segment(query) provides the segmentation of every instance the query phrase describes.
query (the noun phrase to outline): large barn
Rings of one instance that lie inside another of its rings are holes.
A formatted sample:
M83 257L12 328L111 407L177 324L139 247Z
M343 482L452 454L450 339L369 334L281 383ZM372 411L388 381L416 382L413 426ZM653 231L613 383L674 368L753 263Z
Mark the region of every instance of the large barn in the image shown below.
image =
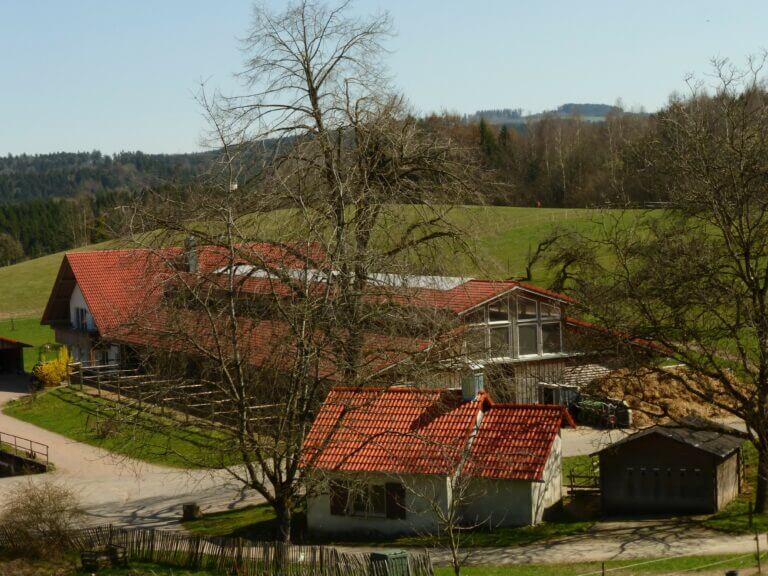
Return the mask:
M652 426L625 438L598 452L600 463L600 486L603 512L609 514L631 513L635 514L710 513L719 510L739 494L741 479L741 461L740 448L744 441L739 437L715 430L693 430L680 427Z

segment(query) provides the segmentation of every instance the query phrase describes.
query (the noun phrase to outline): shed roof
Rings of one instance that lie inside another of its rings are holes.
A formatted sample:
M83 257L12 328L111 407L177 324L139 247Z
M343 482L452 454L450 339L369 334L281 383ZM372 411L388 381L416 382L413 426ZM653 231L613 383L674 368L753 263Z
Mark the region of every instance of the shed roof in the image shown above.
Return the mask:
M0 336L0 348L6 348L4 349L13 348L29 348L33 345Z
M693 448L710 453L721 458L725 458L740 448L744 441L741 437L729 433L725 430L698 430L677 426L668 426L656 425L644 429L624 438L595 453L600 454L652 435L662 436L687 445Z

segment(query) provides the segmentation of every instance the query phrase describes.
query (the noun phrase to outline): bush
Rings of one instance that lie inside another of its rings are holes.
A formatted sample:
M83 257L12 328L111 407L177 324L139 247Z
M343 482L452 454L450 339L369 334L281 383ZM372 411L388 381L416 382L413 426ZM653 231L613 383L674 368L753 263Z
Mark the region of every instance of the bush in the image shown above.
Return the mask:
M34 367L32 371L32 375L34 379L39 385L39 387L53 387L58 385L67 378L68 372L69 357L66 348L62 347L59 351L57 358L47 362L38 362Z
M0 515L0 524L6 527L12 527L14 540L14 549L25 556L34 557L57 555L66 551L68 543L68 532L77 528L84 515L77 497L72 490L46 479L41 482L29 480L12 488L5 508Z

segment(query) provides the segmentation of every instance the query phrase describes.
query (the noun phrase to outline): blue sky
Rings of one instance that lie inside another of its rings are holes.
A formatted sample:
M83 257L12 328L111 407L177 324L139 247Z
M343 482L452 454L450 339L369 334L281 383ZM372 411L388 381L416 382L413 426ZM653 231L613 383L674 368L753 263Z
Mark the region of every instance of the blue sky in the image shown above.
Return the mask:
M536 112L567 102L613 103L620 97L626 105L654 110L665 103L671 91L682 89L686 73L706 74L710 57L728 57L741 62L749 54L768 48L768 3L764 0L612 0L557 1L553 0L357 0L353 10L362 14L388 9L392 15L397 35L390 41L387 62L395 83L419 112L444 109L469 113L481 108L519 107ZM181 152L199 149L205 123L194 96L201 80L232 95L242 89L233 76L242 66L243 57L238 40L248 30L252 0L0 0L0 154L102 149L105 153L139 149L148 152ZM267 0L268 4L279 7L283 2Z

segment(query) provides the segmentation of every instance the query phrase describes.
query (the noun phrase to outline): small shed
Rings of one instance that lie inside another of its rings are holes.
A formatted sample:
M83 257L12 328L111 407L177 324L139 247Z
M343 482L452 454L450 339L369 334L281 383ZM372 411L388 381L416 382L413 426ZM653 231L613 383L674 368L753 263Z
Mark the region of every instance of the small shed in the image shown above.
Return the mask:
M31 345L0 336L0 374L5 373L14 373L23 372L24 368L23 349L31 347Z
M599 451L601 501L604 514L621 514L712 513L719 510L739 494L741 482L741 446L744 440L723 430L694 430L682 427L652 426L625 438Z

